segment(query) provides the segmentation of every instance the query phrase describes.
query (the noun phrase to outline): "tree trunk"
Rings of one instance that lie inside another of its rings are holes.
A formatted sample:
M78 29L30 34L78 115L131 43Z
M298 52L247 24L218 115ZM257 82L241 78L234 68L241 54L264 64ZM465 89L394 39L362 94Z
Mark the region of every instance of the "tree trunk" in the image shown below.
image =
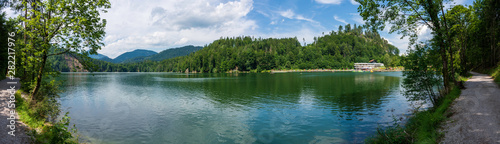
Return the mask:
M450 61L451 75L452 81L453 81L455 85L459 85L458 84L454 76L455 74L455 69L453 65L454 63L452 47L451 38L449 34L449 31L446 18L444 15L445 15L442 4L441 2L441 12L443 16L444 26L446 34L447 39L447 43L446 43L449 48L448 54L449 52L450 56ZM446 89L447 94L448 93L450 89L448 84L448 89ZM442 38L441 41L443 40ZM446 81L445 84L447 83ZM442 32L441 34L443 34Z
M451 78L454 84L457 85L458 85L458 84L454 76L455 74L454 61L452 48L451 43L452 42L448 41L449 52L448 52L450 55L450 64L451 74ZM448 35L448 40L450 39Z
M47 57L47 51L44 51L42 58L42 60L40 68L38 72L38 74L36 80L36 85L33 90L31 97L31 99L36 101L37 99L35 98L37 93L39 92L37 91L39 91L43 76L43 72L48 55Z
M466 56L467 57L465 53L466 53L467 41L466 37L465 39L463 34L462 33L461 38L462 40L461 45L460 56L461 60L460 64L461 63L462 70L460 74L461 75L463 76L467 74L468 68L466 61L467 60Z
M440 42L441 58L442 56L443 66L442 70L444 86L445 90L445 94L447 94L448 93L450 89L448 88L450 87L449 84L448 65L448 62L446 61L448 61L445 48L444 43L441 38ZM440 33L439 35L441 35Z
M442 29L440 27L444 25L440 22L438 15L440 9L443 14L444 14L443 9L438 7L442 5L441 1L438 6L433 2L437 2L432 0L427 0L423 3L422 3L425 10L429 15L430 16L430 20L434 26L433 32L434 31L437 35L437 37L439 45L441 57L443 65L442 72L443 76L443 80L445 91L444 93L446 94L450 91L449 80L448 65L448 61L445 42L444 39L445 32L449 32Z

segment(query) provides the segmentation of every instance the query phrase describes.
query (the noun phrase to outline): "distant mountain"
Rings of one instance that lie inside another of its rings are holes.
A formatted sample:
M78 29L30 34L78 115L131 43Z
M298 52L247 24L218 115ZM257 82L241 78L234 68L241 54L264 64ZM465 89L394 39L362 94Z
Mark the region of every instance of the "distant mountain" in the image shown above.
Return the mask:
M189 55L189 54L197 51L203 48L204 47L198 46L194 46L190 45L188 46L187 46L176 48L167 49L157 54L146 56L137 57L125 60L121 63L125 63L140 62L146 60L159 61L176 57Z
M89 55L89 57L94 59L101 60L109 62L113 62L113 59L112 59L105 55L97 53L99 54L95 55Z
M126 60L138 57L142 57L149 56L157 54L156 52L150 50L146 50L138 49L131 52L128 52L124 53L113 59L113 63L120 63Z
M108 57L102 54L97 53L99 54L95 55L97 54L90 54L89 57L95 59L100 59L106 57Z

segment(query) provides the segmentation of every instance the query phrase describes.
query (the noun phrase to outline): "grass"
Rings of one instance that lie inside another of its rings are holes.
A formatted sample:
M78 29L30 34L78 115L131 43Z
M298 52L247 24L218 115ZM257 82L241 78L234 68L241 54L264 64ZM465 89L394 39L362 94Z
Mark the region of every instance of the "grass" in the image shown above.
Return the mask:
M67 114L62 117L61 120L53 123L47 122L43 116L39 116L38 114L41 108L43 110L44 107L32 108L29 102L21 96L22 92L21 90L18 90L15 95L16 101L16 111L17 111L21 121L30 127L32 130L27 134L31 136L34 143L51 144L73 144L78 143L78 139L74 138L71 132L77 132L74 128L69 130L69 117L67 117Z
M494 79L495 82L500 85L500 65L496 65L498 66L492 70L491 73L488 74L491 75Z
M447 117L447 110L453 101L455 99L460 96L461 90L457 87L453 87L450 93L442 98L437 106L430 109L424 111L416 112L413 117L410 118L404 127L397 124L395 126L384 129L377 129L378 133L373 137L366 139L366 143L379 143L383 144L388 143L438 143L438 141L442 135L438 130L441 124Z

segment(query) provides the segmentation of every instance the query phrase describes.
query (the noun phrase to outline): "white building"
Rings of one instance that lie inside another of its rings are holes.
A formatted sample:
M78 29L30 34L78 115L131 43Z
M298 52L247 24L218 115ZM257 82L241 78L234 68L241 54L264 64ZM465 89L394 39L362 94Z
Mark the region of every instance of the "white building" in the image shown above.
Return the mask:
M355 70L371 70L371 69L384 66L384 64L382 63L354 63L354 66Z

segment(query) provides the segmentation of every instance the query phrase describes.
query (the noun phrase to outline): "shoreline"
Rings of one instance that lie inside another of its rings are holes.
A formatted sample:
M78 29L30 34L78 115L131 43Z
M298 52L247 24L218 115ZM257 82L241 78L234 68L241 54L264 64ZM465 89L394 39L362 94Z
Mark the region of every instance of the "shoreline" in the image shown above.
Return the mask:
M363 70L345 69L346 70L338 69L311 69L307 70L303 69L304 70L271 70L270 73L282 73L299 72L393 72L404 71L402 70Z
M270 74L279 73L285 73L304 72L397 72L404 71L404 69L385 69L365 70L345 69L293 69L289 70L263 70L260 72L256 72L255 70L251 71L235 71L233 70L225 72L220 72L223 73L272 73ZM161 72L137 72L133 71L135 72L60 72L63 73L163 73ZM168 73L187 73L191 74L202 73L204 72L198 72L194 71L190 72L179 72L171 71Z

